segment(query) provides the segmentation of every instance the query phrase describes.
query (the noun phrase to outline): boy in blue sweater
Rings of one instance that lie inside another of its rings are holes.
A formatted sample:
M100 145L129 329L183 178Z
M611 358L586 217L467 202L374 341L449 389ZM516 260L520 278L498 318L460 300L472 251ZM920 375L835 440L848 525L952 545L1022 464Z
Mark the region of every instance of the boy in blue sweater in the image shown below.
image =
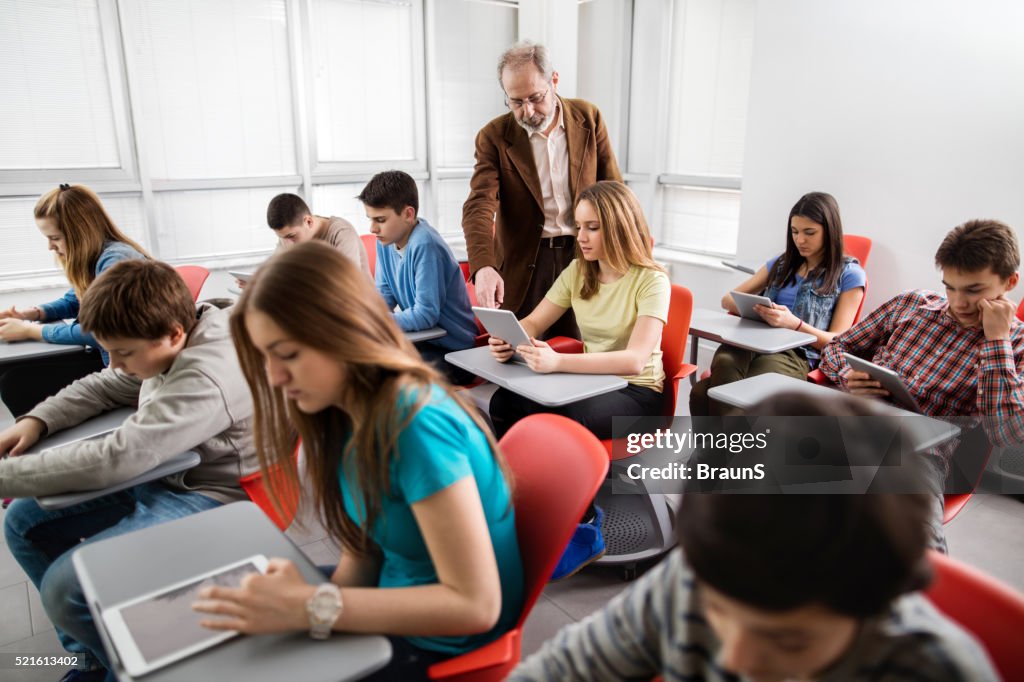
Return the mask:
M472 347L477 330L462 272L448 245L434 228L418 215L418 191L414 179L405 172L394 170L377 174L369 181L357 198L363 202L366 214L370 221L370 232L377 236L375 282L378 290L394 313L394 320L403 331L410 332L439 327L445 330L446 336L418 343L417 347L424 359L433 364L454 384L470 383L473 376L443 361L446 353Z

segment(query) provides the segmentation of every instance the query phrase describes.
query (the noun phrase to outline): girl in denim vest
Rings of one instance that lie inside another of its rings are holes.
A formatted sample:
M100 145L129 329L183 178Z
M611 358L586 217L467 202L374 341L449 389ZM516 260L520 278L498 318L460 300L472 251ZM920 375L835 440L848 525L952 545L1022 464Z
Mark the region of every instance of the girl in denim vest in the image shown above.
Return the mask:
M781 255L771 259L751 277L734 290L745 293L762 294L772 300L772 306L755 306L766 324L812 334L817 340L809 346L778 353L762 354L726 345L720 346L713 359L710 376L697 383L691 391L690 412L695 416L729 414L729 408L709 399L707 389L761 374L777 373L802 379L817 365L821 350L834 336L852 327L864 296L866 283L865 272L856 259L843 255L843 234L838 204L828 193L813 192L802 196L789 212L787 248ZM722 307L732 314L739 313L730 293L722 297Z

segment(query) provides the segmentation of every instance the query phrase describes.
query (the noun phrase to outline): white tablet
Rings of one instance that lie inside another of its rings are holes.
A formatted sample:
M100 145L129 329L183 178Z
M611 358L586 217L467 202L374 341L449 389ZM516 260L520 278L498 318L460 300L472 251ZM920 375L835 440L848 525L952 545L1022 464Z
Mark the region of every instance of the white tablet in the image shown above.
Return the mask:
M730 294L738 310L741 317L761 322L765 320L754 310L754 306L758 304L771 308L773 304L770 298L762 295L757 295L745 293L733 290Z
M192 610L192 604L199 599L197 591L206 586L238 587L245 575L255 572L265 573L268 559L262 555L256 555L243 560L162 588L153 592L104 609L101 618L128 674L133 677L142 675L203 650L234 636L238 632L210 630L199 625L201 620L215 617Z
M873 379L877 380L891 395L893 400L908 409L921 413L921 408L914 397L907 388L898 374L892 370L873 363L845 352L843 356L854 370L867 373Z
M252 272L230 271L229 270L229 274L234 277L238 280L242 282L247 283L253 277L254 273Z
M510 344L513 349L521 345L532 345L531 339L512 311L481 307L473 307L472 310L490 335L504 340ZM512 358L513 362L525 364L524 359L516 352Z

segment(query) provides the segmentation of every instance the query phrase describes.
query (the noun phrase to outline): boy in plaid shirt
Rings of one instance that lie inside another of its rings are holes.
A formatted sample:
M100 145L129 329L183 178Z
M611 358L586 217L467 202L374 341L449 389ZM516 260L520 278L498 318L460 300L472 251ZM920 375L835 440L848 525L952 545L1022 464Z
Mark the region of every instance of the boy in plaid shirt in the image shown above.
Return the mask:
M842 355L849 352L897 372L926 415L934 417L978 417L991 444L1008 447L1024 442L1024 326L1015 316L1016 304L1006 297L1019 281L1020 252L1016 235L1009 226L997 220L971 220L948 232L934 258L941 272L946 296L926 290L913 290L894 297L824 348L820 370L845 390L860 395L889 396L888 392L863 372L853 370ZM937 498L932 525L935 547L946 549L942 529L942 486L949 471L949 460L958 442L954 441L931 451Z

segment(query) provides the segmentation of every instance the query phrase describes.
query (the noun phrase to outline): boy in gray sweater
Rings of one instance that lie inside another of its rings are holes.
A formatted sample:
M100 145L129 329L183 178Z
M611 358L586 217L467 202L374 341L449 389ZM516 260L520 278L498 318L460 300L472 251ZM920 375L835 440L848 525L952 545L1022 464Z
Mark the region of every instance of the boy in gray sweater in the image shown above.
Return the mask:
M925 552L930 501L926 484L912 459L906 458L884 479L903 494L750 494L685 491L675 526L681 547L596 613L564 629L512 672L509 682L639 680L734 682L741 680L813 680L817 682L946 681L995 681L998 677L981 646L918 591L929 583L931 573ZM863 411L837 392L835 401L821 405L783 394L750 410L750 414L782 416L863 415ZM846 456L857 446L872 448L871 430L881 426L878 419L844 419ZM772 437L803 444L807 423L798 419L772 430ZM882 432L897 433L900 427L895 423Z
M171 266L151 260L132 260L115 265L97 279L83 298L78 322L110 353L110 367L77 381L37 406L0 435L0 481L0 497L18 497L6 514L4 529L9 549L40 592L44 607L64 647L78 657L78 670L71 673L78 680L104 679L107 659L71 563L70 552L80 544L116 536L245 498L238 478L257 469L252 433L252 401L229 334L228 314L209 305L196 305L184 282ZM135 477L186 450L195 450L202 460L194 469L61 510L45 511L31 497L108 487ZM137 412L106 437L62 446L37 454L18 456L41 437L72 426L121 405L137 407Z

